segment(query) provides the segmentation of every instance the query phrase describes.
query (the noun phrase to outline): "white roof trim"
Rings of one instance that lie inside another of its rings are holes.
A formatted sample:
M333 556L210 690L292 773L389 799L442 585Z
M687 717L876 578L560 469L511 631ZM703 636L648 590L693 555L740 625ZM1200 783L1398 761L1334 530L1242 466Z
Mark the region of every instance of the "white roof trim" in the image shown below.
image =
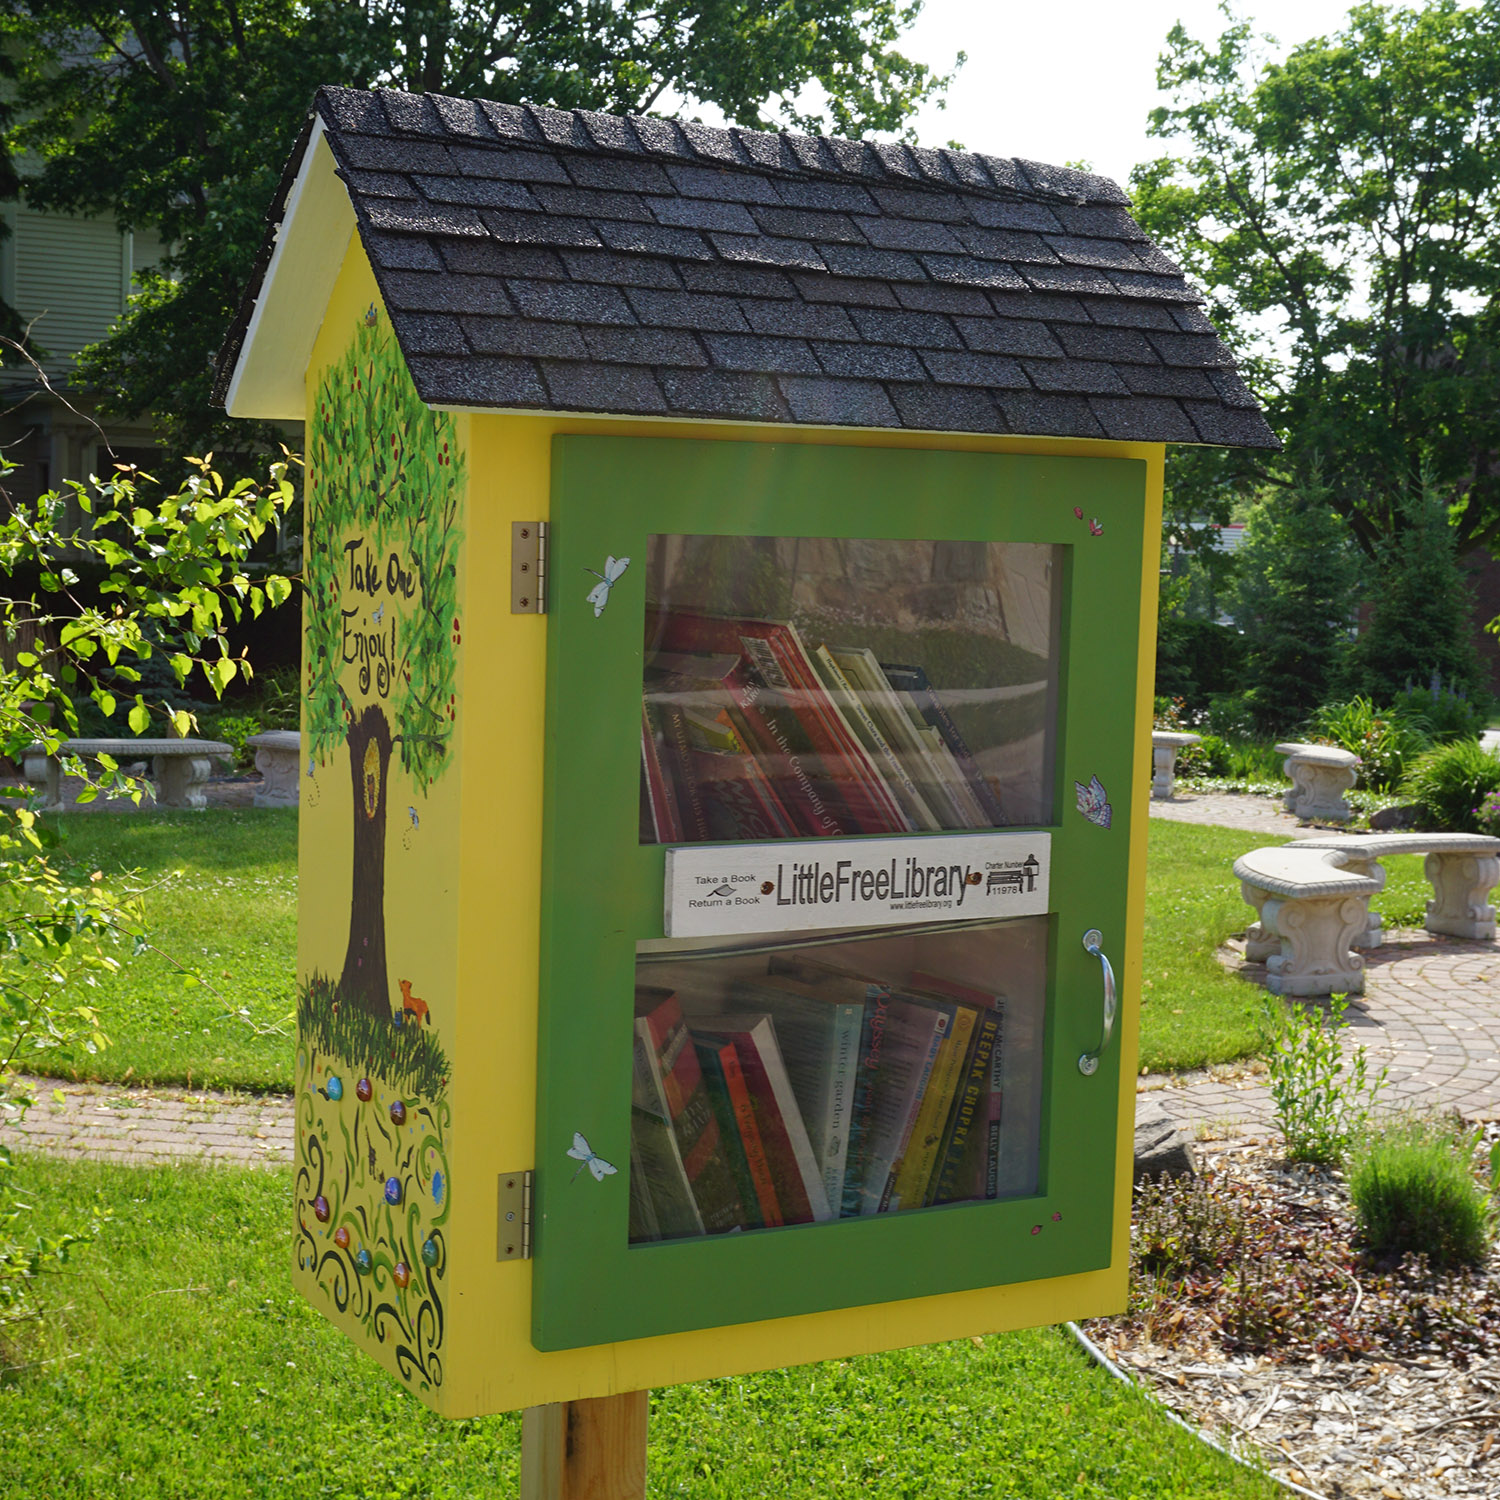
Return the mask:
M305 412L305 373L355 227L355 217L345 185L338 179L321 118L316 118L276 234L276 243L251 314L227 390L225 408L230 416L274 420L302 420Z

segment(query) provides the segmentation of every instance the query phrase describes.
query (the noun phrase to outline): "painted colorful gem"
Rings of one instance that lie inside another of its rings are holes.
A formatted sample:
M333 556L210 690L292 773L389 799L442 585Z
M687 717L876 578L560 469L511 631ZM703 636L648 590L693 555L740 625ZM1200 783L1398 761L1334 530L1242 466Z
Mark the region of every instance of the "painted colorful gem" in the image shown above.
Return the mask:
M343 1085L341 1079L336 1075L330 1074L327 1080L326 1087L324 1091L327 1098L335 1102L341 1099L343 1091Z
M596 1181L602 1181L606 1176L615 1174L618 1169L597 1155L581 1133L575 1132L572 1145L566 1153L569 1157L578 1160L580 1164L573 1174L575 1179L586 1165Z
M445 1189L444 1174L439 1170L433 1173L431 1189L434 1205L441 1206Z
M398 1288L404 1289L408 1286L411 1276L409 1267L403 1261L398 1261L393 1268L393 1280Z
M356 1085L356 1096L362 1102L367 1102L373 1097L373 1086L370 1079L366 1077L360 1079Z
M372 1256L367 1249L361 1248L354 1257L356 1268L360 1274L367 1274L371 1271L373 1264Z
M326 1198L322 1195L318 1195L313 1199L312 1208L316 1219L320 1222L327 1222L330 1216L330 1210Z
M1087 786L1075 780L1075 788L1078 811L1089 821L1104 829L1111 828L1112 806L1108 801L1105 789L1097 776L1093 776Z
M399 1204L402 1197L402 1186L399 1179L395 1177L390 1177L385 1181L384 1194L387 1203L394 1205Z
M435 1239L429 1238L422 1244L421 1255L423 1263L430 1268L436 1266L439 1260L439 1248Z
M588 568L584 569L600 580L588 593L587 602L592 605L595 618L601 616L607 604L610 594L610 590L627 569L630 559L607 556L603 574Z
M407 1113L406 1107L403 1101L397 1099L390 1104L390 1116L394 1124L399 1127L405 1124Z
M334 1242L339 1249L347 1249L350 1242L350 1236L348 1228L344 1226L339 1226L335 1231L333 1236Z

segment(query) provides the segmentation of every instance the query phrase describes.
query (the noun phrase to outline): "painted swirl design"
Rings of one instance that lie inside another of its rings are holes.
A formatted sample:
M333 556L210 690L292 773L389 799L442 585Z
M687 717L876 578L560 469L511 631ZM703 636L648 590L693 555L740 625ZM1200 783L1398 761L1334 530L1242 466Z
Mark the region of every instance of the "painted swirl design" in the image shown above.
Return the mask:
M445 1098L425 1099L400 1092L372 1073L365 1077L333 1055L305 1046L298 1053L296 1209L298 1269L310 1274L326 1302L325 1311L353 1334L356 1325L406 1383L418 1390L434 1390L442 1383L445 1318L443 1281L447 1260L446 1224L450 1205L446 1136L452 1112Z

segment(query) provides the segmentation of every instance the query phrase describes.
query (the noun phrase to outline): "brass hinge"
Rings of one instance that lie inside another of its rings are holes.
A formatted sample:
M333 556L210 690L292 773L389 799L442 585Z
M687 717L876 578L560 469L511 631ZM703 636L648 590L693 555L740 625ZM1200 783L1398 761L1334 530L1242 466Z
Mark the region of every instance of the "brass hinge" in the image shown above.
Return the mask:
M514 522L512 526L512 614L540 614L546 612L546 563L547 523L534 521L530 522Z
M532 1258L532 1231L533 1171L501 1173L498 1180L497 1259L501 1261Z

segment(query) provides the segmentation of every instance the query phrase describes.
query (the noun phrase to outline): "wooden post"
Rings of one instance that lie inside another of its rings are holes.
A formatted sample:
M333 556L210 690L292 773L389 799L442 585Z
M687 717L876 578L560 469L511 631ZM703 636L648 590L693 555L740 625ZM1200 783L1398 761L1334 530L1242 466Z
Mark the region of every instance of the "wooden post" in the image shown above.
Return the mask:
M644 1500L649 1392L642 1390L606 1397L585 1399L526 1408L523 1415L521 1479L521 1500Z

